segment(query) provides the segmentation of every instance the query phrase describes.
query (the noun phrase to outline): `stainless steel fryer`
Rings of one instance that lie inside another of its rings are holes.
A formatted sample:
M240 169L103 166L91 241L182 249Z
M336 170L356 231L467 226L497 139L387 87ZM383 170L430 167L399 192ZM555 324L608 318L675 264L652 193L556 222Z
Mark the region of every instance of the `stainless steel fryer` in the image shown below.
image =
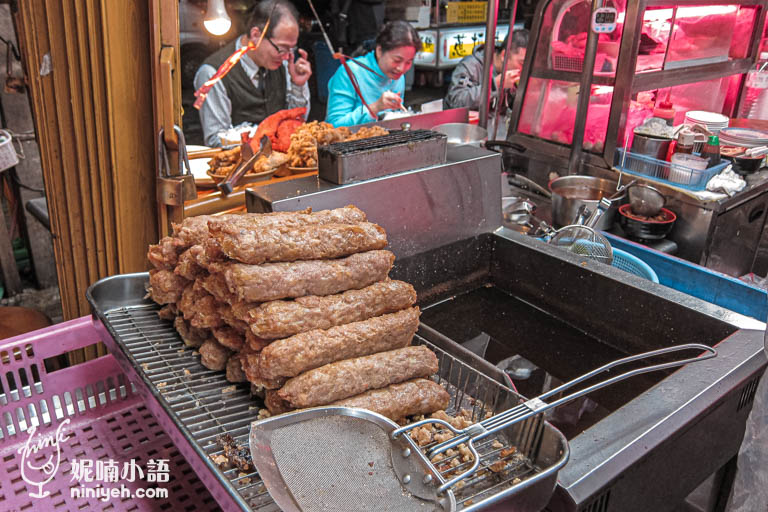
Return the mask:
M230 434L238 445L247 445L250 422L256 418L263 402L251 396L247 385L234 385L226 381L223 372L211 371L201 365L195 351L185 346L170 323L157 317L158 306L144 296L148 273L138 273L105 278L89 288L87 297L93 309L94 325L108 347L145 400L147 406L224 510L278 510L256 472L243 473L236 469L221 470L212 458L224 453L215 441L219 435ZM546 505L556 485L557 473L568 460L567 442L560 432L540 418L533 418L488 439L480 448L481 455L491 465L500 458L500 449L493 446L497 438L506 449L513 444L523 456L513 465L498 473L488 470L474 478L457 493L457 510L479 510L506 499L504 507L512 506L517 511L539 511ZM438 354L440 370L438 379L450 392L452 399L449 413L463 409L471 411L473 420L502 411L519 403L521 397L493 379L464 363L437 345L444 341L439 337L427 339L417 334L413 342L427 345Z

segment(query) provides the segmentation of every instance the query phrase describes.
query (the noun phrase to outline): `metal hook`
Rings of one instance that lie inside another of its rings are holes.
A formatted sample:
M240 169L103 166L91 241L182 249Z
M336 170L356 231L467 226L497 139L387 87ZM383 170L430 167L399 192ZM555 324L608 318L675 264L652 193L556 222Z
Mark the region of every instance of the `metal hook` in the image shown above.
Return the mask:
M158 150L157 160L158 172L160 177L168 177L170 169L167 152L163 137L165 131L161 128L158 134Z
M174 131L177 136L178 140L179 166L179 171L180 175L190 175L191 171L185 139L182 129L178 125L174 125Z

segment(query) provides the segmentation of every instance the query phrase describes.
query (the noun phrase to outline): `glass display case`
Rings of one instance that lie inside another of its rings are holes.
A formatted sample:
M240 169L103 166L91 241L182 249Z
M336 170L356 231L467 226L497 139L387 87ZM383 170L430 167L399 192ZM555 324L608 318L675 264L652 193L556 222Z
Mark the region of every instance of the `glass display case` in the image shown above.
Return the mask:
M515 101L508 139L523 146L525 151L506 150L506 162L513 168L544 184L552 171L562 175L583 173L585 165L608 169L612 167L616 150L625 144L625 135L653 113L654 108L669 101L675 110L675 122L680 123L688 110L708 110L732 116L737 110L742 93L744 76L756 61L764 29L767 0L679 0L605 0L602 5L618 9L617 27L612 33L595 33L589 29L593 2L587 0L541 0L536 11L529 48Z

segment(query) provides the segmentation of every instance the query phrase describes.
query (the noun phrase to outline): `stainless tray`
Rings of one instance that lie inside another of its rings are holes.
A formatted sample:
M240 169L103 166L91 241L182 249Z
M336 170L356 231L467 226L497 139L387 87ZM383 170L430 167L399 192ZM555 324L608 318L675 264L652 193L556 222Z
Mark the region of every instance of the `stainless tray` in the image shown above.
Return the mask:
M217 436L227 433L240 445L247 446L249 426L263 404L259 399L252 397L246 384L234 385L226 381L223 372L207 370L200 363L196 351L185 346L170 323L157 317L158 306L146 297L147 272L106 278L92 285L86 294L93 309L94 326L102 335L102 339L145 400L147 406L201 479L223 510L278 511L257 473L242 474L238 469L223 470L210 458L223 453L216 443ZM498 440L506 447L514 445L522 456L502 472L484 471L456 492L458 510L478 510L506 499L502 507L522 511L539 511L547 504L554 490L557 474L568 458L567 442L562 434L539 417L509 428ZM496 381L459 360L437 344L452 343L443 337L424 332L428 339L417 334L413 342L427 345L438 355L440 370L436 378L453 396L448 413L461 409L472 410L474 419L499 412L519 403L520 396ZM487 440L479 447L485 466L499 459L500 449L493 447L493 440Z

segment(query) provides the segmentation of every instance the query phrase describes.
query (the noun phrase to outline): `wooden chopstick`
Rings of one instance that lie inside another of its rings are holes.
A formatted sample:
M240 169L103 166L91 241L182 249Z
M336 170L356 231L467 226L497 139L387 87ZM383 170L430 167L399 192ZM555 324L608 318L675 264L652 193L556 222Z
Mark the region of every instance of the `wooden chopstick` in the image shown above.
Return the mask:
M188 158L190 159L207 158L215 156L218 153L222 151L222 148L208 148L210 149L189 151L188 154Z

